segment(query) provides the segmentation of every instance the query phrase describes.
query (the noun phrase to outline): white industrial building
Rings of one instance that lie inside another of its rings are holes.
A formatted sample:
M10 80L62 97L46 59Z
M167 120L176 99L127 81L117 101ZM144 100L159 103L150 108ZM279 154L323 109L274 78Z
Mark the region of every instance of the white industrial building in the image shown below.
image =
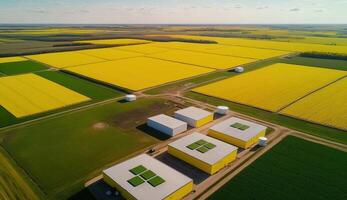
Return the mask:
M238 148L234 146L203 134L195 132L173 142L168 145L168 152L172 155L210 174L214 174L234 160L235 160L237 153Z
M192 191L193 185L193 180L154 158L146 154L142 154L118 164L103 171L103 178L106 183L118 190L125 199L150 200L175 199L181 199Z
M187 123L174 118L163 114L159 114L161 115L158 115L148 118L147 123L148 126L157 130L170 136L174 136L175 135L183 132L187 130Z
M208 134L210 136L221 140L242 148L248 148L255 144L257 144L260 137L264 137L266 132L267 127L259 124L238 118L233 117L211 127Z
M178 119L188 123L188 125L192 126L193 127L199 127L211 121L213 121L213 113L206 111L202 109L191 106L177 111L175 112L174 117Z

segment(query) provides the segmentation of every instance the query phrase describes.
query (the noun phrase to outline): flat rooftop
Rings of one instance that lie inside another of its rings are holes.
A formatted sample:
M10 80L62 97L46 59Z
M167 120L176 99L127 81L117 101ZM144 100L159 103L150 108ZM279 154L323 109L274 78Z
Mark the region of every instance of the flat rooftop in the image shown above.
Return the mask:
M165 126L173 129L180 126L187 124L187 123L182 121L166 115L165 114L161 114L159 115L158 115L148 118L148 120L151 120L163 125L165 125Z
M260 132L266 130L267 127L266 127L262 125L245 120L239 118L233 117L226 120L211 127L210 129L227 135L241 140L243 141L247 141L255 136Z
M140 155L135 157L102 171L120 186L137 199L142 200L159 200L163 199L187 184L192 181L192 180L179 172L166 165L154 158L150 156L145 154Z
M176 141L169 144L170 146L191 156L199 160L208 164L212 165L216 163L237 149L238 148L234 146L213 138L199 133L195 132Z
M202 109L191 106L192 107L189 107L176 111L175 114L179 114L195 120L199 120L208 116L212 114L214 114L213 113L206 111Z

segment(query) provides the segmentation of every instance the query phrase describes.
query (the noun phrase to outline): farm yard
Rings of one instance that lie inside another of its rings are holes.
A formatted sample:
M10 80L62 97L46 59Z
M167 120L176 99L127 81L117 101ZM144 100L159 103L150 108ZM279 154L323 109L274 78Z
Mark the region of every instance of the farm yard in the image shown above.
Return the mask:
M343 71L326 69L295 65L283 64L280 63L272 65L238 76L227 79L194 89L193 91L207 95L217 97L239 103L260 108L266 110L276 112L296 100L342 77L347 75L347 72Z
M237 199L267 199L270 195L272 199L327 199L332 198L338 200L345 199L345 189L347 182L345 178L345 167L347 163L347 159L346 152L340 151L291 136L288 136L268 152L246 168L218 191L208 198L209 200L226 199L224 198Z
M343 148L347 141L346 113L347 61L342 59L305 57L298 53L313 51L346 54L345 38L339 38L330 31L316 33L324 36L311 36L315 31L297 31L266 28L222 27L204 28L193 26L156 26L151 28L122 26L114 27L25 29L16 31L1 31L0 53L0 89L0 186L6 189L0 191L0 197L22 200L27 199L73 200L88 199L94 200L93 196L79 197L79 193L105 169L138 154L155 150L154 155L160 153L173 138L167 139L145 128L147 118L159 114L173 115L174 111L183 107L194 105L210 111L221 105L230 106L230 116L236 115L270 126L268 138L284 135L301 134L313 141ZM209 199L270 197L268 190L274 198L285 194L314 199L342 199L345 182L342 167L346 164L345 153L288 135L283 141L273 147L213 195ZM133 102L127 102L124 94L134 94L137 99ZM243 67L243 73L236 73L234 67ZM259 149L253 147L249 152L257 153ZM263 37L268 32L272 38ZM255 37L246 38L250 34ZM288 186L287 182L294 183Z

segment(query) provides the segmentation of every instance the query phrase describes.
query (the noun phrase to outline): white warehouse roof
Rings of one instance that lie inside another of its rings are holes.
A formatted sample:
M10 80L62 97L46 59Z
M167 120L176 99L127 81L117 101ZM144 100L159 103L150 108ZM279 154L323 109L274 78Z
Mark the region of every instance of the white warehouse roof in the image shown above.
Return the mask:
M265 126L235 117L233 117L211 127L210 129L227 135L238 139L243 141L247 141L266 129L268 128ZM248 128L244 130L241 130L237 128L232 127L232 125L238 123L248 126Z
M137 199L142 200L159 200L163 199L176 191L192 181L192 180L179 172L166 165L154 158L145 154L142 154L123 162L103 171L106 175L112 179L121 187ZM127 181L131 179L135 177L135 176L130 170L135 168L141 166L153 172L164 180L164 182L154 187L146 181L140 184L135 187Z
M170 146L191 156L208 164L212 165L216 163L234 151L238 148L234 146L213 138L199 133L195 132L176 141L169 144L169 146ZM201 140L203 140L209 143L214 145L214 147L207 151L203 153L196 150L192 150L188 148L188 146Z
M212 114L214 114L213 113L206 111L202 109L191 106L192 107L188 107L177 111L175 112L175 116L176 114L184 116L194 120L199 120L204 118Z
M186 125L187 123L174 118L163 114L159 114L161 115L158 115L148 118L148 120L151 120L163 125L164 125L169 128L174 129L183 125Z

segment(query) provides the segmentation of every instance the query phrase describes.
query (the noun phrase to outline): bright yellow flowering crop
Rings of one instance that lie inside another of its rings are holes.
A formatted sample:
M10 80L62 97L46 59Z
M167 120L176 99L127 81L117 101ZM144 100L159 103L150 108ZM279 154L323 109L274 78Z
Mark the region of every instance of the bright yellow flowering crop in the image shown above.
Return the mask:
M79 94L58 84L55 83L34 74L24 74L26 75L21 75L4 77L0 78L0 105L11 113L18 118L27 116L51 110L74 104L89 100L89 98Z

